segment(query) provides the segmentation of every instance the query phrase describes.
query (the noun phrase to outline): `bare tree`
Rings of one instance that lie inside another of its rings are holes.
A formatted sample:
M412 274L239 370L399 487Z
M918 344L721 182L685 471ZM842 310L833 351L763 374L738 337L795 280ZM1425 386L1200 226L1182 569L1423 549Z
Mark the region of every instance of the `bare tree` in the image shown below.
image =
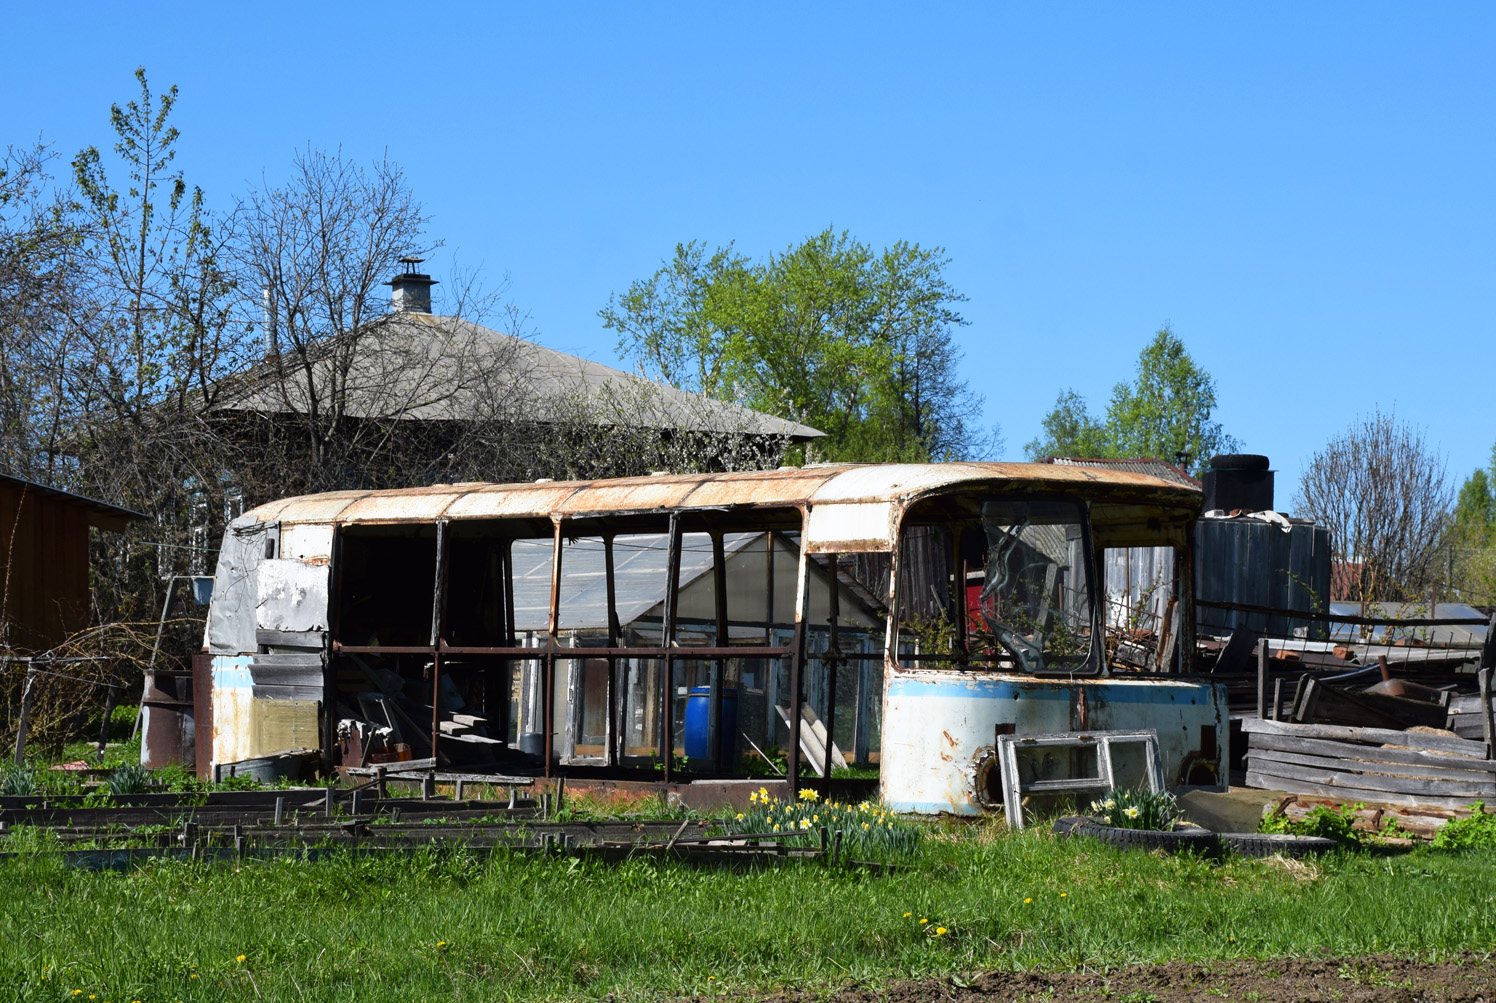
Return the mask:
M1394 413L1375 410L1371 416L1359 419L1311 458L1301 478L1296 514L1314 519L1331 530L1334 560L1344 568L1355 594L1346 597L1365 602L1401 600L1423 595L1426 587L1437 578L1440 540L1452 499L1443 458L1426 443L1423 432L1397 421Z

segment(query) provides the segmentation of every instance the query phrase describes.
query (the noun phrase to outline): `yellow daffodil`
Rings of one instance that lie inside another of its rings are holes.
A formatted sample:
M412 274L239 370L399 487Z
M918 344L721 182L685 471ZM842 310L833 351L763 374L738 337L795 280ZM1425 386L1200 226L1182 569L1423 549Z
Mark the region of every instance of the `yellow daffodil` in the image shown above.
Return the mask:
M1130 806L1124 809L1123 814L1129 818L1136 819L1140 814L1139 808Z
M807 788L801 790L798 795L801 800L814 801L819 799L819 793L812 789Z

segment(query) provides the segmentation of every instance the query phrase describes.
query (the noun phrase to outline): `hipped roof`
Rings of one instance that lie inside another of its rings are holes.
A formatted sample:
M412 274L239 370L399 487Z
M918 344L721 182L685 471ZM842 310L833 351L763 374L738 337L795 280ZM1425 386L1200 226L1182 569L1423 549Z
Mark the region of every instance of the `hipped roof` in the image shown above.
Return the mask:
M347 381L345 412L349 418L454 421L481 416L489 400L523 401L526 418L542 421L575 417L575 402L609 402L616 406L582 414L593 423L687 431L786 436L793 441L807 441L825 434L812 427L660 383L457 318L415 313L394 313L360 330L351 359L334 366L330 347L312 364L323 405L335 377ZM215 410L266 413L305 413L310 407L304 375L288 362L288 379L276 379L276 363L267 359L225 386Z

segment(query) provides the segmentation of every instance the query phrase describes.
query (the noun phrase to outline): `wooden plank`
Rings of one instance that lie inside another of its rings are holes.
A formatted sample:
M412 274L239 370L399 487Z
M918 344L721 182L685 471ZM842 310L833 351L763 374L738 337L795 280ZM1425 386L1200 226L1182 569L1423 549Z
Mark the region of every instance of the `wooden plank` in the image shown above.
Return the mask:
M1279 735L1254 734L1249 737L1248 755L1257 749L1282 751L1347 759L1371 763L1422 765L1440 768L1455 768L1480 772L1496 772L1496 762L1482 758L1444 755L1414 750L1365 745Z
M1451 781L1442 781L1435 785L1425 780L1361 774L1289 764L1275 761L1260 760L1252 763L1250 768L1256 772L1270 772L1275 776L1299 780L1328 787L1354 787L1361 790L1421 795L1434 791L1441 797L1487 798L1492 796L1492 785Z
M1247 733L1274 734L1357 742L1378 745L1384 744L1452 753L1478 758L1485 758L1485 743L1444 736L1408 732L1399 730L1316 724L1297 724L1249 718L1243 718L1242 730Z
M1415 796L1347 787L1323 785L1256 771L1248 771L1246 775L1247 786L1261 790L1279 790L1289 793L1314 795L1347 802L1357 801L1411 807L1437 807L1453 809L1464 809L1469 807L1471 799L1420 795Z
M1450 695L1446 707L1451 714L1479 714L1481 706L1479 693Z
M1433 767L1378 763L1368 763L1334 757L1325 757L1278 750L1248 750L1247 759L1255 768L1269 762L1283 763L1349 773L1399 777L1439 784L1439 790L1443 789L1442 781L1450 780L1463 782L1488 791L1490 796L1496 796L1496 778L1485 772L1443 767Z

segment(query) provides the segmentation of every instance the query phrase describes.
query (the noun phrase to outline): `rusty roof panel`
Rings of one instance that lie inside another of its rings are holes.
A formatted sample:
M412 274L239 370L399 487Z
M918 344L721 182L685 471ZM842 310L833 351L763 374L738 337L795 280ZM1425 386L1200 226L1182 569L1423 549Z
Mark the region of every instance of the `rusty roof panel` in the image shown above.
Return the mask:
M730 507L799 507L819 504L905 502L946 487L979 490L1067 491L1088 484L1105 496L1111 487L1118 495L1186 508L1199 505L1200 490L1134 470L1022 463L956 463L948 464L850 464L724 474L684 474L579 482L543 482L527 484L465 484L366 492L340 492L269 503L252 514L263 520L361 522L430 521L442 516L458 519L577 516L611 513Z
M345 508L338 516L338 521L368 523L397 522L421 522L434 521L445 514L449 506L463 493L448 485L438 485L430 488L410 489L394 492L372 492Z
M367 496L368 491L340 491L282 499L258 507L250 513L261 522L282 521L293 523L332 522L352 503Z
M576 493L584 482L547 482L516 485L479 485L466 492L449 507L445 515L452 519L548 518L564 504L567 498Z

